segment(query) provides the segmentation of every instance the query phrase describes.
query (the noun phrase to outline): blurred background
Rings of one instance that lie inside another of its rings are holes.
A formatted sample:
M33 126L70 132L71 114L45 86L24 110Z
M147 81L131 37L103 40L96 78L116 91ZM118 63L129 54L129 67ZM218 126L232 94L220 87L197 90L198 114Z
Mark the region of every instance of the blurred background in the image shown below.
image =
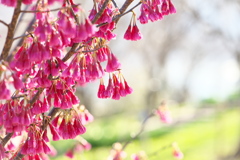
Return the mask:
M122 64L122 72L129 85L133 88L134 92L130 95L117 101L109 99L97 99L99 80L77 90L82 103L86 106L95 117L95 121L87 126L87 131L83 137L92 144L92 150L77 154L75 159L90 160L105 160L108 156L114 142L125 142L140 129L142 120L154 109L158 107L162 101L166 102L172 113L173 123L169 125L163 124L157 116L150 118L146 125L144 132L133 142L127 146L126 151L129 160L131 154L144 150L149 156L150 160L166 159L170 160L174 159L171 148L161 149L173 142L177 142L186 159L197 160L240 160L240 111L239 107L240 101L239 79L240 59L240 0L217 0L205 1L197 0L193 1L189 0L180 1L172 0L177 10L177 14L166 16L162 21L141 25L137 22L143 36L142 40L135 42L123 40L123 36L130 22L131 14L127 15L120 20L116 30L117 39L110 42L112 52L116 54ZM68 148L72 145L71 141L61 141L53 143L59 153L59 157L51 158L60 160L67 159L64 154ZM0 19L9 22L13 10L0 5ZM29 25L31 14L24 14L21 26L17 30L20 37L24 32L24 28ZM0 23L0 51L4 43L6 32L6 27ZM91 9L92 1L79 1L87 13ZM134 12L139 13L139 7ZM116 1L121 7L120 2Z

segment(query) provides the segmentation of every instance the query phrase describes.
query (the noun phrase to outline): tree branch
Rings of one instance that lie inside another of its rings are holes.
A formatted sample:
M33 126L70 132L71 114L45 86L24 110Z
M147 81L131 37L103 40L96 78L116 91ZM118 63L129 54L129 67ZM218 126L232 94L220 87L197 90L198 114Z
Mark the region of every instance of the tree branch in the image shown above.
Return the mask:
M30 102L30 106L32 106L36 101L36 99L37 101L39 97L44 90L44 88L39 88L38 91L33 97Z
M121 14L116 16L116 17L113 18L113 22L115 19L116 21L121 17L129 13L130 12L134 11L132 10L139 6L142 2L141 1L133 7L127 11Z
M114 5L115 8L118 8L117 3L116 4L115 0L111 0Z
M74 53L79 44L78 43L74 43L72 47L65 56L62 60L64 62L66 62Z
M31 100L30 103L31 106L34 104L39 97L43 91L45 89L42 88L41 87ZM2 144L4 147L9 140L10 140L13 135L13 133L8 133L3 139L1 143L2 143Z
M14 31L18 20L18 18L21 12L20 11L22 3L22 0L17 0L17 5L15 9L14 10L14 11L11 23L8 26L8 31L5 44L1 54L0 60L5 60L8 56L10 50L13 42Z
M4 146L5 146L8 141L10 140L13 135L13 133L8 133L3 139L1 143L3 147Z
M126 0L122 7L121 7L119 11L120 11L121 14L124 13L129 6L134 0Z
M133 7L127 11L121 14L117 15L114 17L113 17L112 21L115 21L117 23L120 18L125 15L128 14L128 13L134 11L132 10L139 6L142 2L141 1ZM109 23L102 23L96 26L99 27L100 27L105 25Z
M1 20L0 19L0 23L4 24L7 28L8 27L10 26L5 22Z
M92 21L93 24L97 22L96 21L100 18L108 4L110 0L105 0L105 1L102 6L98 13L97 13Z

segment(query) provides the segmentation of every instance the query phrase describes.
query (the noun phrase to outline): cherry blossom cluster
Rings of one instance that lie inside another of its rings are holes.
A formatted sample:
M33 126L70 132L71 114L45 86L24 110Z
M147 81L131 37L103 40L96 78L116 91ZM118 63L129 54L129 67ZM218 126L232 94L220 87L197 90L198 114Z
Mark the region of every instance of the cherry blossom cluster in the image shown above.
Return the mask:
M142 39L142 34L141 34L139 29L138 28L136 24L136 16L133 12L132 20L131 18L130 24L127 29L124 35L124 39L129 40L135 41L138 40Z
M119 101L120 97L124 97L129 94L131 94L133 90L128 85L128 84L124 78L120 71L118 73L118 77L115 73L112 73L112 77L111 75L109 76L108 85L107 84L106 88L102 79L100 82L98 93L98 98L111 98Z
M114 31L120 18L124 15L114 2L102 0L94 0L94 4L88 16L81 6L76 4L71 0L0 0L1 4L15 8L15 14L8 30L14 32L15 27L13 21L17 23L16 14L21 14L21 4L30 5L33 10L27 11L35 15L35 21L32 29L26 32L21 45L17 47L15 51L1 54L0 67L0 133L1 137L0 144L0 159L17 159L17 157L24 160L33 159L40 160L38 159L48 160L47 155L54 155L56 152L54 148L47 143L51 140L56 141L63 139L79 139L79 135L85 134L86 130L85 125L93 121L93 117L85 107L80 105L80 101L76 94L76 87L86 85L96 80L100 80L100 83L97 95L100 98L109 98L117 100L133 92L133 90L128 84L121 71L121 64L108 45L111 40L117 37ZM141 3L141 14L139 19L142 24L152 21L163 19L160 17L177 12L170 0L143 0ZM128 28L124 36L125 39L134 41L143 38L136 24L136 16L132 8L129 12L132 11L133 15ZM81 139L67 154L70 158L74 152L82 150L87 150L91 148L89 143ZM12 143L11 138L23 136L20 146L16 146ZM49 7L56 2L61 6L54 15ZM109 77L107 86L104 85L104 77L107 73ZM13 40L6 39L6 45L12 46Z
M119 10L112 4L114 3L108 3L108 4L104 10L103 13L96 22L95 24L101 25L99 24L105 24L101 26L100 26L98 31L95 34L96 37L100 37L105 39L109 41L115 38L116 38L116 34L113 33L113 31L115 28L116 22L114 21L113 20L114 17L119 14ZM101 8L104 2L104 0L99 0L96 4L92 9L90 13L89 18L92 22L93 21L96 15Z
M171 113L169 109L166 104L166 102L161 102L161 103L156 111L156 113L159 117L163 123L167 123L168 124L172 122L172 118Z
M176 13L176 10L174 6L171 1L172 0L143 0L141 6L141 10L140 8L141 13L138 19L140 19L139 20L141 24L145 24L149 21L153 22L158 20L162 20L164 16L171 14Z

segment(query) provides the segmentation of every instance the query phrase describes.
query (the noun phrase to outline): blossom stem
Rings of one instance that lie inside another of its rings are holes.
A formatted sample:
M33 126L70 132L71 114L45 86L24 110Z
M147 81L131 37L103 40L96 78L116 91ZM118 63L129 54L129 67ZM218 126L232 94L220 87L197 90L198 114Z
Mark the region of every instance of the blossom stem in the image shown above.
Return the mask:
M5 60L8 56L10 50L13 42L14 32L18 19L19 15L20 15L21 11L22 0L17 0L17 5L15 9L14 10L14 11L11 23L8 26L8 31L5 44L2 51L1 55L0 60Z

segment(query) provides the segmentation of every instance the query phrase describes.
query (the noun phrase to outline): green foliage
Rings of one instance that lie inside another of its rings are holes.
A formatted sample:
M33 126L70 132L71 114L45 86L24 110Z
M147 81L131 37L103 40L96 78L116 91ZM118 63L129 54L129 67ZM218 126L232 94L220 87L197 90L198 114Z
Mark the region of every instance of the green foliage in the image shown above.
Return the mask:
M184 154L186 159L199 160L219 160L221 156L225 156L233 153L237 145L239 136L239 123L240 119L239 114L239 109L231 109L214 115L210 117L203 117L200 119L192 121L188 123L168 127L164 126L165 127L159 129L147 132L141 135L139 139L130 144L126 149L128 156L127 160L130 160L129 156L133 153L143 150L145 150L147 154L151 155L150 160L156 160L163 159L174 160L174 157L172 157L172 151L171 147L160 151L156 154L153 152L157 151L163 147L171 145L169 143L176 141ZM95 126L88 127L90 128L95 128L98 124L103 129L109 129L105 131L104 130L104 134L115 134L108 139L103 137L104 140L100 139L98 144L94 145L100 147L95 147L89 152L85 152L77 156L76 156L74 160L96 160L105 160L109 153L110 153L111 145L107 146L103 146L104 142L108 145L113 142L115 142L119 140L117 133L123 132L125 133L120 133L126 136L127 132L132 126L136 125L136 120L129 120L127 125L121 124L117 124L123 121L120 116L115 119L111 119L111 123L108 124L109 119L96 122ZM67 160L68 158L62 156L54 158L54 160ZM64 144L66 142L61 142L63 146L60 146L66 150L68 145ZM86 134L89 141L94 141L89 139L88 138L92 137ZM99 133L95 130L97 135ZM99 159L100 156L103 159Z
M206 98L208 99L203 99L201 102L202 105L212 105L220 103L217 101L219 100L217 100L213 98Z

